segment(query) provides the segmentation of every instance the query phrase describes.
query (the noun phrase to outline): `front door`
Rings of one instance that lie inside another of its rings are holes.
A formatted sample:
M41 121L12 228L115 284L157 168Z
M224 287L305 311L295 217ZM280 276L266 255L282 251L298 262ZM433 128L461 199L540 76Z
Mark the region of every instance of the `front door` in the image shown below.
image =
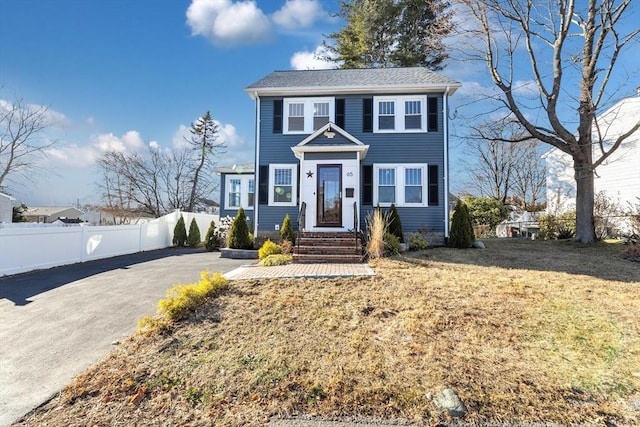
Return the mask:
M342 165L317 165L317 225L321 226L342 227L342 222Z

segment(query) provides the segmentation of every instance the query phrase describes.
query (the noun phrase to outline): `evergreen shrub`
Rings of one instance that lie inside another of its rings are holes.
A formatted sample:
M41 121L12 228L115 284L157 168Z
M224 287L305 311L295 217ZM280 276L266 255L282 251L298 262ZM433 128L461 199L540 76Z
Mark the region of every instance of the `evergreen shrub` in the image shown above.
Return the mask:
M459 199L454 209L450 233L448 241L448 246L450 247L462 249L470 248L475 239L472 223L466 204Z
M280 242L287 240L295 244L295 236L292 224L290 218L289 214L286 214L283 220L280 230Z
M264 259L270 255L281 254L282 251L280 246L270 240L266 240L259 250L258 255L260 260Z
M183 247L186 245L187 239L187 233L184 219L181 214L180 217L176 224L174 228L172 242L174 246Z
M403 232L401 220L395 204L391 204L389 212L389 224L388 231L399 239L400 242L404 242Z
M187 245L190 247L196 247L200 245L201 241L201 236L199 228L195 218L193 218L190 224L189 231L187 239Z
M209 252L217 250L221 247L221 240L216 230L215 222L212 220L207 231L204 242L205 249Z
M248 228L246 215L242 207L240 207L228 233L228 239L227 244L228 248L237 249L253 249L253 242L250 236Z

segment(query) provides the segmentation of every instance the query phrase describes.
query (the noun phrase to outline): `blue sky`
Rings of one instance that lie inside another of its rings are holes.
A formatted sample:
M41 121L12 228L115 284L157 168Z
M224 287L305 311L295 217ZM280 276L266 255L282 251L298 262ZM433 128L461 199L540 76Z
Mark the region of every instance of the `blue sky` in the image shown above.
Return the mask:
M22 98L25 103L48 106L54 123L46 135L59 141L58 147L39 165L50 172L34 174L32 182L11 183L10 193L29 206L99 203L95 161L106 148L137 150L152 142L167 148L180 142L187 127L208 109L220 125L223 137L228 146L227 153L219 162L220 166L253 160L254 103L243 91L245 87L274 70L317 68L321 66L313 57L326 34L339 29L343 24L329 15L339 7L334 0L269 0L262 1L214 0L172 1L138 0L83 1L79 0L0 0L0 99ZM471 103L473 109L479 107L473 100L486 84L486 71L478 64L452 63L441 72L466 85L451 99L453 108ZM453 140L453 174L461 174L461 168L456 159L464 157L464 143ZM639 69L637 55L631 65ZM454 190L463 189L454 183Z

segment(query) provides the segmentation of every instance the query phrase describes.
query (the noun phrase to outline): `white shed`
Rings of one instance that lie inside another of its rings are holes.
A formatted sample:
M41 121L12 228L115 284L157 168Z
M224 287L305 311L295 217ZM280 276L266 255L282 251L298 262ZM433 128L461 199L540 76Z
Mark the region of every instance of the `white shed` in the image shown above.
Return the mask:
M13 216L13 204L14 198L4 193L0 193L0 223L11 223Z

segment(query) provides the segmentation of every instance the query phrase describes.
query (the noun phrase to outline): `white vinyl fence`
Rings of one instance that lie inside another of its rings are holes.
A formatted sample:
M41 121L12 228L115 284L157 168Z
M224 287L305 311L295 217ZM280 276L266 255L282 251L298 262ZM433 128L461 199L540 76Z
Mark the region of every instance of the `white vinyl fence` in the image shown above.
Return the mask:
M63 265L164 248L172 246L173 230L180 215L184 216L187 232L192 219L195 218L203 240L212 219L218 223L218 216L177 211L145 223L130 225L106 226L40 227L18 227L14 224L7 227L0 226L0 276Z

